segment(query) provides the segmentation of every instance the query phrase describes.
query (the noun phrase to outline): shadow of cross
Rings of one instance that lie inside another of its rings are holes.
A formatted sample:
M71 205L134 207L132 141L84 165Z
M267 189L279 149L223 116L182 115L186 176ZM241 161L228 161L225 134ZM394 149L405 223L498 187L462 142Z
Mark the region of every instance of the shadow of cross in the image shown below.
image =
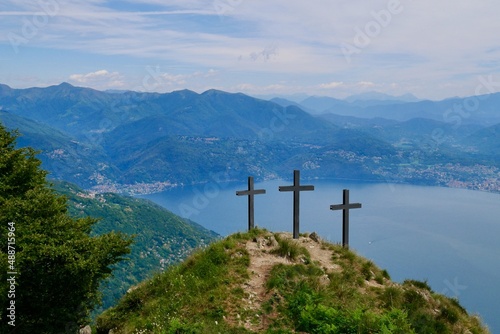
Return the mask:
M315 186L310 185L306 185L300 186L300 170L294 170L294 184L291 186L279 186L279 192L287 192L292 191L294 192L293 207L293 238L298 240L299 236L299 221L300 199L300 191L313 191Z
M259 189L255 190L254 187L254 180L252 176L248 176L248 190L240 191L236 191L236 195L238 196L242 196L247 195L248 197L248 230L250 230L254 228L254 195L263 194L267 193L265 192L267 191L263 189Z
M349 209L357 209L362 207L361 203L349 203L349 190L344 188L343 193L343 204L333 205L329 206L331 210L343 210L343 225L342 244L344 248L349 248Z

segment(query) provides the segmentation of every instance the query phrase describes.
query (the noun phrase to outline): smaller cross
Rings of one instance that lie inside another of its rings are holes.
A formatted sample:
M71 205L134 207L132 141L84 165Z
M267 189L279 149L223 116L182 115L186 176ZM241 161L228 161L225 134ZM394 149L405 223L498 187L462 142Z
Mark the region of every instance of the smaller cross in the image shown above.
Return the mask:
M282 192L293 191L294 195L293 208L293 238L298 240L299 236L299 221L300 199L300 191L313 191L315 186L309 185L300 185L300 170L294 170L294 182L293 186L279 186L279 191Z
M255 190L254 187L254 180L252 176L248 176L248 190L242 191L236 191L236 195L238 196L242 196L247 195L248 197L248 230L250 230L254 228L254 195L263 194L267 193L265 192L267 191L263 189L259 189Z
M343 193L343 204L333 205L329 206L331 210L343 210L343 229L342 244L344 248L349 248L349 209L357 209L362 207L361 203L349 203L349 190L344 188Z

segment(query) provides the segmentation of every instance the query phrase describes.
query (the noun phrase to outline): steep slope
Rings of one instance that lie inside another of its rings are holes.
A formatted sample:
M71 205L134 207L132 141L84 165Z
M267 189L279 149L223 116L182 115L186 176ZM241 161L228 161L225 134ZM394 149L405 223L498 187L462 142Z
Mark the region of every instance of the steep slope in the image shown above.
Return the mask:
M216 239L218 235L189 220L181 218L161 207L147 200L121 196L114 194L94 194L86 192L74 185L66 182L57 182L54 187L59 193L65 195L68 199L70 215L77 217L89 216L101 219L93 228L93 234L102 234L111 231L119 231L135 237L127 261L119 263L114 270L113 276L102 289L103 295L103 308L111 307L132 286L170 265L184 259L196 248L203 247Z
M481 154L490 155L494 156L498 158L500 155L500 123L495 125L479 130L475 132L466 138L461 142L468 147L472 150Z
M462 333L489 333L477 317L468 315L458 302L436 293L424 282L408 280L401 284L391 282L387 272L379 269L372 263L339 246L321 242L316 234L302 236L294 241L289 234L253 230L244 234L238 233L212 245L208 249L198 252L183 263L152 279L142 283L124 297L117 306L103 313L97 320L98 333L235 333L263 332L268 333Z
M18 147L32 147L40 152L39 158L42 162L42 167L50 172L51 179L63 179L70 182L77 183L82 186L87 187L95 184L94 180L100 176L107 178L113 178L117 175L117 170L109 160L101 147L85 141L80 141L75 137L41 122L10 113L6 111L0 110L0 122L9 129L14 130L18 130L21 135L18 140Z

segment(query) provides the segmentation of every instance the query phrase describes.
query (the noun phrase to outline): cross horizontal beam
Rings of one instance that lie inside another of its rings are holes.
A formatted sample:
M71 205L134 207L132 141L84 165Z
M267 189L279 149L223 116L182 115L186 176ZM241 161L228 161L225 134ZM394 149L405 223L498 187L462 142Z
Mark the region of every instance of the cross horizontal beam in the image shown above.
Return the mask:
M345 204L331 205L330 208L332 210L345 210L361 208L362 207L361 203L350 203L352 204L344 205Z
M237 191L236 194L237 196L252 195L265 194L266 192L266 190L262 189L256 189L258 190L253 190Z

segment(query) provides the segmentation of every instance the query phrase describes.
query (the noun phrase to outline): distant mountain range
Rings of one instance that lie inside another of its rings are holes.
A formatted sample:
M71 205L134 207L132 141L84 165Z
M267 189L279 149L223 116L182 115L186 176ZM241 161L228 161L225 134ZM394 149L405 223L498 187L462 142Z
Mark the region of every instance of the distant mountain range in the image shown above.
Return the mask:
M458 126L465 124L479 124L485 126L496 124L500 122L500 93L462 98L451 98L440 101L421 100L410 94L396 97L374 92L349 97L343 100L327 97L314 96L306 98L300 102L294 102L280 98L270 100L283 106L293 105L303 109L315 115L330 114L363 118L384 118L401 121L405 121L415 118L426 118Z
M370 91L372 92L367 92L349 96L344 100L351 103L359 101L386 101L407 102L417 102L422 100L414 95L409 93L402 95L398 96L394 96L374 91Z
M0 119L7 127L21 131L20 145L41 149L41 159L54 178L66 180L99 191L123 191L134 193L157 191L169 186L202 183L217 178L224 181L241 181L251 174L260 179L287 177L292 169L301 169L305 178L350 178L447 185L458 179L475 184L472 188L483 189L480 170L465 172L456 166L481 166L500 168L499 155L500 93L465 99L454 98L442 101L418 101L412 96L393 97L377 94L371 94L340 100L327 97L310 97L297 104L283 99L263 100L244 95L212 90L200 94L187 90L163 94L126 91L105 92L64 84L44 88L13 89L0 84Z

